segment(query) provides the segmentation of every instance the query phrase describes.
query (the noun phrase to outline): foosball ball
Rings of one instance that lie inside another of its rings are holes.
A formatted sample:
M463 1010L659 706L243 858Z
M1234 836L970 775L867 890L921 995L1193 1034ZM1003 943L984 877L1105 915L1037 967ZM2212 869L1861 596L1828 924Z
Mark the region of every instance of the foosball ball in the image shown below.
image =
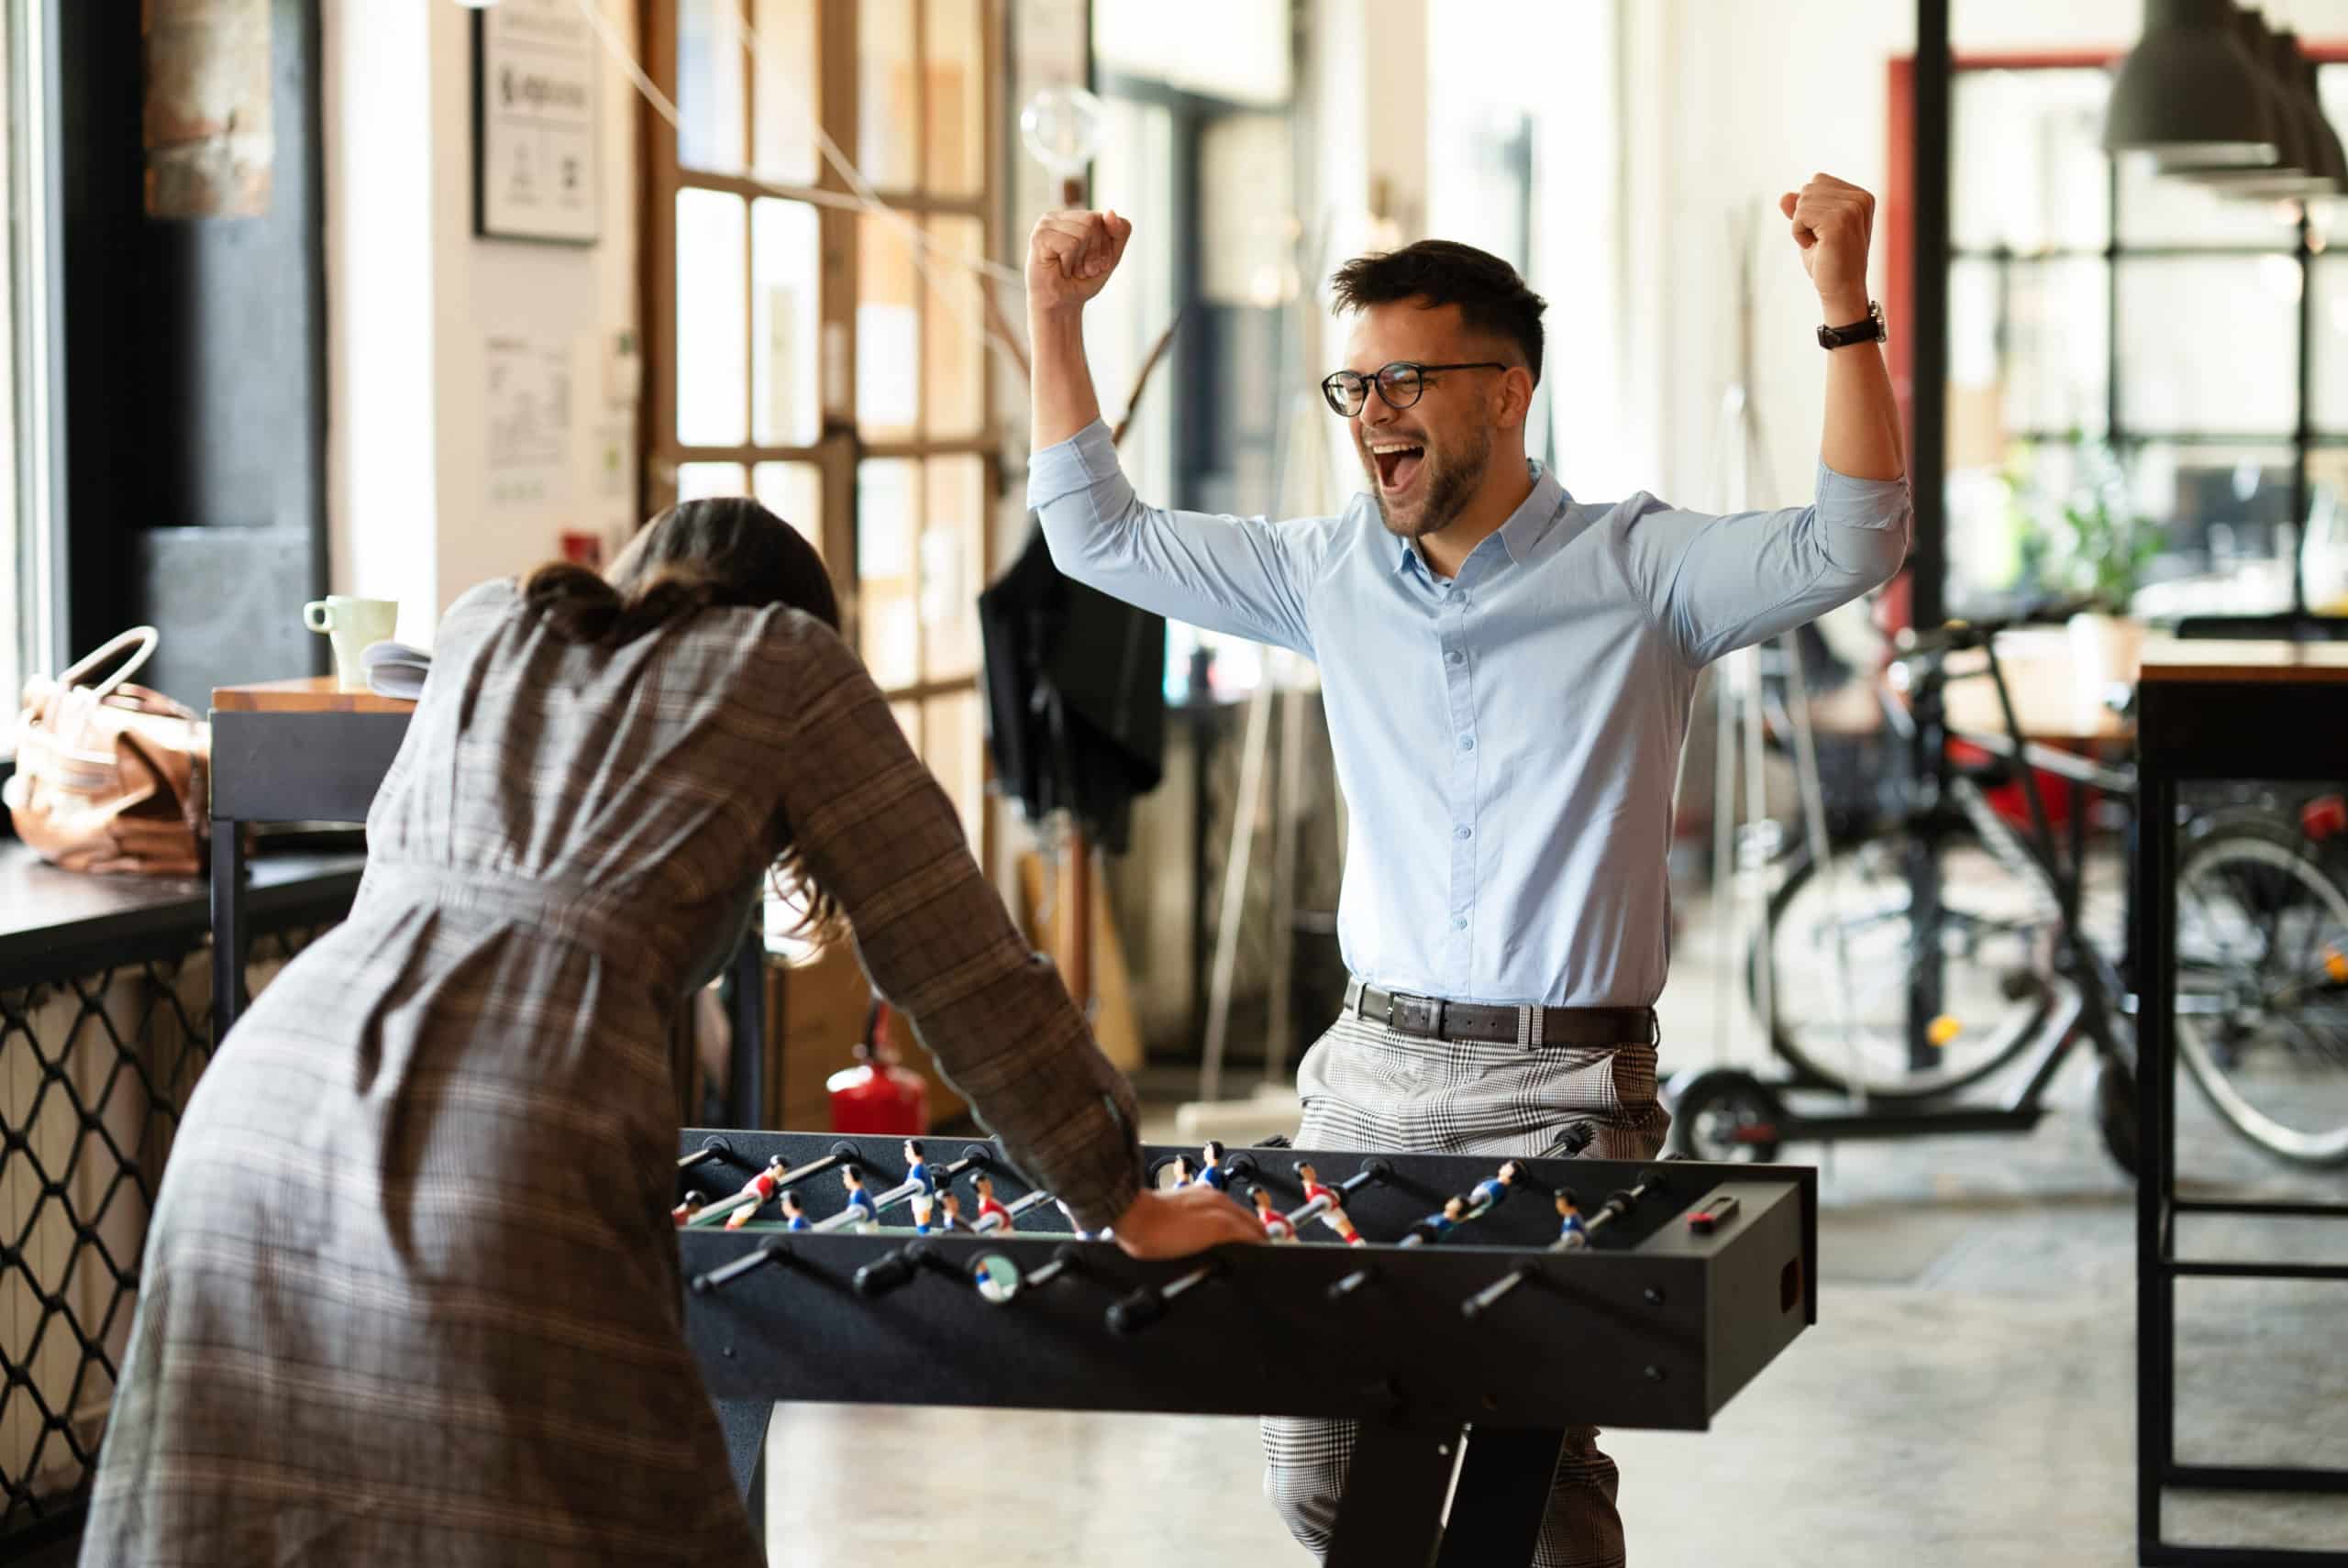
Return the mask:
M1816 1172L1809 1167L1253 1149L1146 1149L1156 1182L1210 1181L1257 1215L1273 1243L1164 1262L1128 1259L1108 1237L1086 1236L988 1142L692 1130L681 1144L677 1209L689 1339L724 1422L736 1481L758 1507L758 1465L771 1406L781 1400L1351 1419L1361 1423L1328 1564L1485 1563L1528 1561L1566 1429L1584 1425L1698 1430L1815 1319Z

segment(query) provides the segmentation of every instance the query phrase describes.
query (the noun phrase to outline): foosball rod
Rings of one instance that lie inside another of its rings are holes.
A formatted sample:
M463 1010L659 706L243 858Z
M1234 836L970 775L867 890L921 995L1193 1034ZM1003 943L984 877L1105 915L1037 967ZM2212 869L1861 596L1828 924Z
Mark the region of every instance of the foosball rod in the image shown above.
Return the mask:
M828 1170L860 1158L860 1154L852 1145L836 1143L830 1154L807 1165L782 1172L776 1179L772 1189L775 1194ZM701 1208L687 1222L687 1228L714 1228L737 1209L762 1204L773 1194L761 1196L752 1187ZM717 1151L705 1147L695 1159L710 1156ZM713 1143L722 1144L723 1140L712 1140ZM685 1168L681 1159L679 1169Z
M1112 1331L1128 1335L1157 1320L1167 1303L1213 1276L1223 1267L1219 1261L1209 1261L1194 1268L1162 1287L1142 1286L1113 1304L1106 1317ZM1388 1162L1375 1157L1365 1162L1361 1169L1332 1189L1338 1197L1348 1198L1363 1186L1382 1181L1392 1173ZM1295 1228L1334 1207L1331 1197L1318 1197L1284 1218Z
M725 1286L736 1279L764 1266L787 1261L790 1255L788 1244L780 1240L767 1242L743 1257L692 1278L691 1288L695 1294L703 1294Z
M681 1175L709 1162L729 1156L732 1151L729 1144L722 1138L712 1135L699 1151L678 1157L676 1170Z
M874 1215L905 1202L925 1190L932 1190L923 1181L908 1180L874 1198ZM974 1146L959 1160L942 1167L937 1184L939 1190L950 1184L953 1178L970 1167L991 1163L987 1152ZM815 1223L811 1229L819 1232L830 1232L861 1221L858 1210L852 1207Z
M1376 1275L1375 1266L1365 1266L1333 1284L1325 1293L1331 1302L1340 1301L1370 1283ZM1479 1198L1461 1216L1454 1226L1464 1225L1487 1215L1498 1205L1495 1199ZM1414 1229L1394 1244L1399 1248L1413 1248L1430 1244L1437 1238L1422 1230Z
M1650 1173L1638 1186L1627 1190L1618 1190L1609 1196L1598 1214L1590 1218L1583 1233L1568 1235L1545 1249L1548 1253L1567 1253L1589 1247L1589 1238L1632 1209L1651 1191L1661 1192L1665 1185L1661 1173ZM1535 1264L1523 1264L1462 1303L1462 1316L1472 1320L1507 1297L1538 1272Z

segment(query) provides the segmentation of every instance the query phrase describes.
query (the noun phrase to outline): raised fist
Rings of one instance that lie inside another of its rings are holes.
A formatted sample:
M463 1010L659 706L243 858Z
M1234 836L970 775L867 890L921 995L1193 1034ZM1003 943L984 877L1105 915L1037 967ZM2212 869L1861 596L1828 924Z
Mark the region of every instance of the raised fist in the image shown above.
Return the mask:
M1030 311L1080 308L1101 292L1119 262L1132 230L1131 223L1112 212L1064 211L1040 216L1031 234L1025 272Z

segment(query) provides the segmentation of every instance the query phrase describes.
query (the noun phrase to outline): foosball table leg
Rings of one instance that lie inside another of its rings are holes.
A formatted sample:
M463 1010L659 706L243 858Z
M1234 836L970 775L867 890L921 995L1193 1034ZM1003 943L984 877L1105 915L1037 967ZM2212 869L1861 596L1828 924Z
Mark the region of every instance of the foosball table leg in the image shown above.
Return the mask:
M1443 1507L1463 1439L1463 1430L1456 1426L1418 1426L1372 1419L1360 1422L1324 1568L1421 1568L1433 1563L1443 1531Z
M1466 1452L1437 1562L1438 1568L1482 1568L1486 1565L1531 1562L1534 1555L1566 1435L1558 1429L1506 1429L1477 1427L1468 1433Z
M744 1499L759 1539L763 1543L765 1536L765 1487L763 1484L763 1460L769 1427L775 1407L770 1399L737 1400L720 1399L714 1401L721 1422L733 1482Z

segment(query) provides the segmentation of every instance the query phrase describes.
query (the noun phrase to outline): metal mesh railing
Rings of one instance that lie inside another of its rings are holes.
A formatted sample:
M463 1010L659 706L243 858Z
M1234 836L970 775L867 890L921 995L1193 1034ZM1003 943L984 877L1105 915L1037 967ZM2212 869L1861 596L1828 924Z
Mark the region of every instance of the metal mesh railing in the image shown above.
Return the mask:
M164 1162L188 1099L211 1055L209 950L199 935L112 955L107 965L0 993L0 1545L80 1513L90 1485L135 1307L138 1262ZM258 934L252 944L248 983L256 993L323 925Z

